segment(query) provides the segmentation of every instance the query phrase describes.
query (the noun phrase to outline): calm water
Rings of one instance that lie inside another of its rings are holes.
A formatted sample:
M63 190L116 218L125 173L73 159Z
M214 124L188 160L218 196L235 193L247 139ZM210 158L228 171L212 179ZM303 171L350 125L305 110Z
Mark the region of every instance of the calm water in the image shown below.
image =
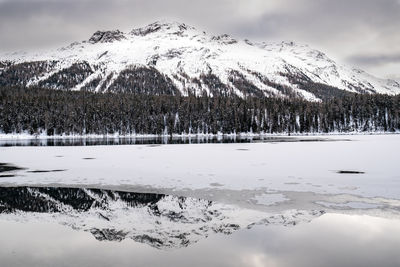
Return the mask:
M396 267L400 266L400 220L365 216L330 213L326 214L321 213L295 224L287 218L282 219L270 217L261 224L250 224L252 227L241 227L234 221L239 217L252 217L251 213L219 206L215 203L207 200L158 194L139 193L80 188L26 187L0 188L0 266L14 267L27 266L35 267L88 266L104 267L109 266L255 266L301 267L326 266L358 266L362 267L375 266Z
M333 140L328 138L319 138L317 137L313 138L291 137L236 137L220 136L218 137L175 137L171 138L167 137L151 138L77 138L55 139L39 139L17 140L0 140L0 147L19 146L84 146L107 145L141 145L146 144L151 145L174 144L195 144L218 143L253 143L262 142L267 143L290 142L306 142L329 141L350 141L346 139L339 140L337 139Z
M248 230L241 230L229 235L217 234L188 247L169 251L161 250L130 240L124 240L120 242L101 242L95 239L90 233L73 230L61 225L49 223L18 223L0 220L0 252L1 266L13 267L26 266L51 267L66 266L96 266L100 267L113 266L206 266L289 266L303 267L322 266L358 266L362 267L375 266L396 267L400 266L400 255L398 251L400 244L400 221L364 216L354 216L334 214L326 214L310 223L298 225L294 227L272 226L258 226Z

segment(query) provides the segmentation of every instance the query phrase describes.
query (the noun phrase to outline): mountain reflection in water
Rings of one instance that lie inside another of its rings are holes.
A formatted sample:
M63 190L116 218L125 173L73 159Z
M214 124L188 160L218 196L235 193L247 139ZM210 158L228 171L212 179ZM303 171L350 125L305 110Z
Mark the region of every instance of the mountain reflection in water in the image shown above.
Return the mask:
M349 266L371 267L375 266L396 267L400 266L400 255L398 251L400 244L400 221L395 219L387 219L368 216L333 214L325 214L309 223L303 224L293 227L285 227L277 225L263 226L256 226L251 229L238 231L230 235L214 235L192 246L177 250L163 251L138 243L125 240L121 242L98 242L88 233L71 229L54 223L42 222L17 223L0 219L0 251L1 265L11 267L28 266L32 267L95 266L99 267L114 266L124 267L133 266L175 266L179 267L188 266L196 267L201 266L238 267L244 266L309 267L324 266L328 267Z
M121 241L128 238L151 246L160 249L175 249L188 246L215 233L230 234L241 228L250 228L257 224L294 226L302 222L308 222L324 213L320 211L301 211L293 210L278 214L271 214L255 210L243 209L233 206L201 199L160 194L140 193L81 188L21 187L14 187L8 188L0 187L0 219L15 221L44 222L50 222L65 225L77 230L81 230L92 233L96 239L102 241Z

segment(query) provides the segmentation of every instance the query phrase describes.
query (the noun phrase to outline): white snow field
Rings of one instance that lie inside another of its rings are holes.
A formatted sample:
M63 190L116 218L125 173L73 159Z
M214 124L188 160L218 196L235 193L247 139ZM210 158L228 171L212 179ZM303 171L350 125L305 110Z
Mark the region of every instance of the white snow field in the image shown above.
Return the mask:
M226 144L160 145L104 146L60 147L0 147L0 162L14 165L25 169L2 174L0 186L60 186L110 189L138 192L163 193L180 196L197 197L224 203L264 209L327 209L349 210L358 208L364 210L390 210L396 213L400 208L400 168L399 161L400 135L395 135L369 136L334 136L327 138L331 141L310 142Z

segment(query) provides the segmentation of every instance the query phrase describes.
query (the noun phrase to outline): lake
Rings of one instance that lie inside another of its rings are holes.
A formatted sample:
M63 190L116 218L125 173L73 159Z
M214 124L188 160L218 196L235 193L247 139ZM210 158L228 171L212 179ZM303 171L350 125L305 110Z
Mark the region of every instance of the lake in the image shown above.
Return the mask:
M261 140L194 143L125 143L119 139L117 143L65 144L33 144L28 141L24 144L8 144L0 148L0 256L3 266L150 266L316 266L400 266L400 258L397 251L400 244L400 169L398 162L399 135L347 136L291 137Z

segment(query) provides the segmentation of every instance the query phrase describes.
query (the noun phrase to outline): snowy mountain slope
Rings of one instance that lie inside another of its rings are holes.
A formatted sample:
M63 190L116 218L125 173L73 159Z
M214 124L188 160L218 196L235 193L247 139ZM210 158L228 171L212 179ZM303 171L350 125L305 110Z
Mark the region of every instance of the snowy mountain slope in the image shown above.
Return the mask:
M311 100L316 100L321 97L309 88L318 85L329 86L324 90L335 90L339 89L352 92L369 93L400 94L400 85L397 81L379 79L362 71L337 64L323 53L304 45L298 45L292 42L272 43L253 43L247 40L237 40L227 35L213 36L181 23L169 23L158 22L124 33L120 31L98 31L87 41L77 42L63 48L43 53L19 53L0 55L0 85L13 85L36 86L69 90L88 90L100 92L111 91L128 91L152 94L178 94L187 95L191 93L198 95L205 93L212 96L217 95L290 96L298 96Z
M256 224L293 226L303 222L308 222L322 215L323 211L304 211L290 210L277 214L273 214L247 209L241 209L234 206L217 203L203 199L199 199L158 194L133 193L94 189L18 187L16 188L0 188L0 213L2 219L14 221L25 221L54 222L79 230L90 232L98 241L120 241L129 238L137 242L144 243L158 249L175 249L189 246L210 235L218 233L229 234L241 228L249 228Z

